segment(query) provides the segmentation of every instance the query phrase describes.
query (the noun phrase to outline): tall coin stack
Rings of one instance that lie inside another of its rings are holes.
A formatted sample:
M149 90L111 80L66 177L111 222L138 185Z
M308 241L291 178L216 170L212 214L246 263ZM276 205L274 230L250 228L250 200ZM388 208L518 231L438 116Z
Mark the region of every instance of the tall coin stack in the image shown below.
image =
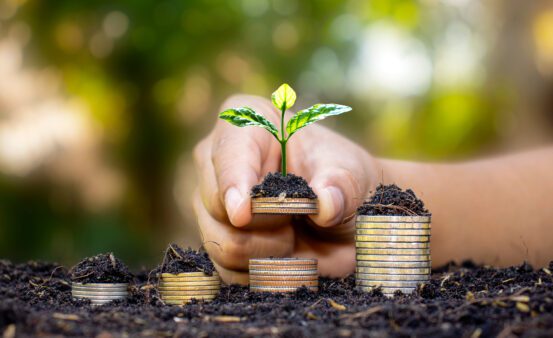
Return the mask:
M249 268L250 291L255 292L293 292L304 286L313 291L318 291L318 263L316 259L290 258L268 258L264 259L249 259Z
M417 285L428 281L431 273L430 238L431 233L430 216L374 216L358 215L356 219L356 283L362 291L370 291L380 286L384 295L391 297L397 289L405 294L409 294L416 289Z
M128 297L128 283L85 283L87 284L73 282L71 285L72 289L71 292L73 298L80 299L89 299L93 305L101 305L119 299L123 299Z
M318 214L318 199L302 198L292 198L270 197L256 197L252 199L252 213L257 214Z
M189 302L193 299L207 301L213 300L219 293L221 286L220 276L214 271L211 277L203 272L188 272L176 274L166 273L162 273L159 283L158 288L161 298L165 304L178 305L183 305Z

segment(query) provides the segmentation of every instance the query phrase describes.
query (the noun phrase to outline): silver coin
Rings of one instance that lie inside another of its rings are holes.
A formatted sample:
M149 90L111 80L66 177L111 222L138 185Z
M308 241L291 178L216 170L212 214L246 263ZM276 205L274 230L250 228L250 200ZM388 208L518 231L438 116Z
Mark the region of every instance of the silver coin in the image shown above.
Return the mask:
M80 291L72 290L72 295L75 296L81 297L98 296L104 296L115 297L120 296L118 297L123 297L128 295L128 292L92 292Z
M368 280L389 281L413 281L424 282L429 280L429 274L373 274L356 272L356 278L364 279Z
M412 261L408 262L386 261L373 261L357 260L356 263L357 267L364 267L387 268L431 268L431 260L419 262Z
M291 270L287 271L271 270L250 270L249 273L251 275L271 275L275 276L290 275L300 275L305 276L318 275L318 270Z

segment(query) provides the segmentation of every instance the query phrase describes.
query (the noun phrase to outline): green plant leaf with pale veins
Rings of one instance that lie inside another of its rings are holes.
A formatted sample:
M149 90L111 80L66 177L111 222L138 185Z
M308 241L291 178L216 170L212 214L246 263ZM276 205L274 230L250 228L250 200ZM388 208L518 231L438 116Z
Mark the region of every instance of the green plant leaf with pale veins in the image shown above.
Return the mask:
M347 106L335 104L317 104L305 109L300 111L295 114L289 121L286 127L287 132L289 137L296 132L302 128L327 117L341 114L352 110L352 108Z
M228 109L219 114L219 118L220 118L234 125L239 127L252 126L257 126L265 129L271 132L278 140L278 133L277 129L274 124L269 121L263 116L257 113L252 109L248 107L242 107L236 108Z
M272 93L271 99L275 107L282 111L284 111L290 108L295 104L296 98L296 93L289 85L285 83L280 86L276 91Z

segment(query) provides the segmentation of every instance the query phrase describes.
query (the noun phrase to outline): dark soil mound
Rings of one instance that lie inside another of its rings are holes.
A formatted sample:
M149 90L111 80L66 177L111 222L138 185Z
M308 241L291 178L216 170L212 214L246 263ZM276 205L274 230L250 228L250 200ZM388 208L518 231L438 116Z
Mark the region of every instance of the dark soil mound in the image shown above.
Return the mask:
M184 250L176 244L170 244L166 250L162 264L153 271L155 273L171 273L176 274L184 272L196 272L200 271L210 276L214 273L215 268L207 253L208 252L196 251L190 248Z
M131 281L132 277L126 265L125 265L111 253L106 253L91 257L90 257L83 260L73 267L71 268L70 273L71 280L74 282L83 283L125 283Z
M405 191L393 184L389 185L384 185L380 184L373 195L359 207L357 211L359 215L378 215L401 216L412 216L416 215L421 216L426 216L430 215L429 211L425 209L424 204L415 194L410 188Z
M306 198L315 199L317 196L302 177L290 173L283 177L280 173L276 172L267 174L261 184L254 186L251 191L251 197L280 197L282 193L285 193L285 197L290 198Z
M498 269L467 264L446 266L433 273L431 280L412 295L398 295L393 299L385 299L378 290L367 294L356 291L353 276L343 279L320 279L320 291L316 293L300 290L290 296L248 292L248 288L234 285L223 287L218 297L211 303L192 303L185 306L163 306L150 292L154 286L148 283L146 273L136 275L137 284L131 286L131 298L100 306L92 306L86 301L71 300L68 272L55 264L32 262L18 265L0 260L0 334L15 333L17 337L58 336L117 337L121 336L226 337L490 337L553 337L553 287L552 268L535 270L527 264L515 267Z

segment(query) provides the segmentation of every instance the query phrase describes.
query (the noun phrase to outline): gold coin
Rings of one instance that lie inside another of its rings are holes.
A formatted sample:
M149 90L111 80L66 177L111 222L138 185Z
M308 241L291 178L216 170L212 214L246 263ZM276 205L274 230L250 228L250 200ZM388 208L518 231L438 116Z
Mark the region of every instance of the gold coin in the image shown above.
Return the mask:
M169 296L194 296L199 295L197 296L208 295L214 295L219 294L220 290L215 289L213 290L204 290L184 291L165 291L167 290L161 291L160 289L160 294L162 297Z
M420 284L424 284L424 281L386 281L368 280L357 278L356 279L356 285L363 286L380 286L386 288L394 287L405 288L413 287L414 288L418 286Z
M428 274L432 273L430 268L392 268L370 267L360 267L356 267L356 272L362 273L379 274L387 274L392 275L399 274L403 274L407 275L411 274L415 275Z
M426 230L431 229L431 223L376 223L360 222L356 222L355 225L356 229L386 229L409 230Z
M356 259L359 261L382 261L386 262L390 261L397 262L411 262L415 261L420 262L426 262L430 260L430 255L356 255Z
M219 281L209 281L195 282L181 281L169 282L161 281L160 283L159 281L159 286L168 287L181 287L200 286L208 286L219 285L222 283Z
M268 287L250 286L250 291L255 292L293 292L297 291L300 287ZM318 291L318 287L308 287L307 286L308 290L316 292Z
M280 214L291 215L299 215L318 214L318 209L305 209L283 208L266 208L252 207L252 213L257 214L271 214L276 215Z
M206 290L218 290L222 287L219 285L209 285L205 286L162 286L158 287L158 290L163 291L185 291Z
M290 270L286 271L274 270L250 270L249 273L251 275L255 275L276 276L289 276L287 275L294 276L314 276L312 275L318 276L318 270Z
M406 262L384 261L370 261L356 260L356 264L358 268L363 267L367 267L390 268L431 268L431 261L415 262Z
M430 241L430 236L388 236L366 235L355 235L355 240L358 241L375 242L379 242L406 243L404 242L411 243L415 242L422 243L426 243Z
M431 216L379 216L361 215L356 216L356 222L375 223L431 223Z
M214 277L171 277L173 278L165 277L161 278L161 280L170 282L171 281L188 281L192 282L211 281L219 281L221 277L216 276Z
M386 281L414 281L423 282L429 280L429 274L375 274L356 272L356 278L369 280Z
M401 249L379 248L361 248L357 247L355 252L358 254L364 254L387 255L397 254L402 255L430 255L430 248L412 249Z
M214 271L212 276L207 275L203 272L185 272L176 274L168 273L162 273L161 276L163 278L174 278L181 277L179 278L186 277L217 277L219 276L217 272L215 271Z
M250 280L250 286L257 286L278 287L289 287L314 286L318 286L318 281L290 281L286 282L280 281L260 281Z
M254 281L252 280L259 281L318 281L318 276L316 275L304 276L293 276L295 275L289 276L290 275L278 276L254 275L250 274L250 281Z
M184 300L190 300L194 299L201 300L210 300L214 299L217 295L206 295L176 296L165 296L161 295L161 299L165 302L167 301Z
M253 258L249 260L249 265L311 265L315 265L319 262L317 259L307 258Z
M274 270L285 271L310 270L314 270L318 268L316 264L312 265L258 265L254 265L250 264L249 267L250 270L262 270L269 271Z
M405 249L426 248L430 248L430 242L416 243L412 243L390 242L374 242L360 241L356 241L355 244L357 248L380 248L385 249L383 248L390 249Z
M428 229L415 230L411 229L407 230L401 229L402 230L394 229L356 229L356 235L365 235L388 236L429 236L431 231Z

